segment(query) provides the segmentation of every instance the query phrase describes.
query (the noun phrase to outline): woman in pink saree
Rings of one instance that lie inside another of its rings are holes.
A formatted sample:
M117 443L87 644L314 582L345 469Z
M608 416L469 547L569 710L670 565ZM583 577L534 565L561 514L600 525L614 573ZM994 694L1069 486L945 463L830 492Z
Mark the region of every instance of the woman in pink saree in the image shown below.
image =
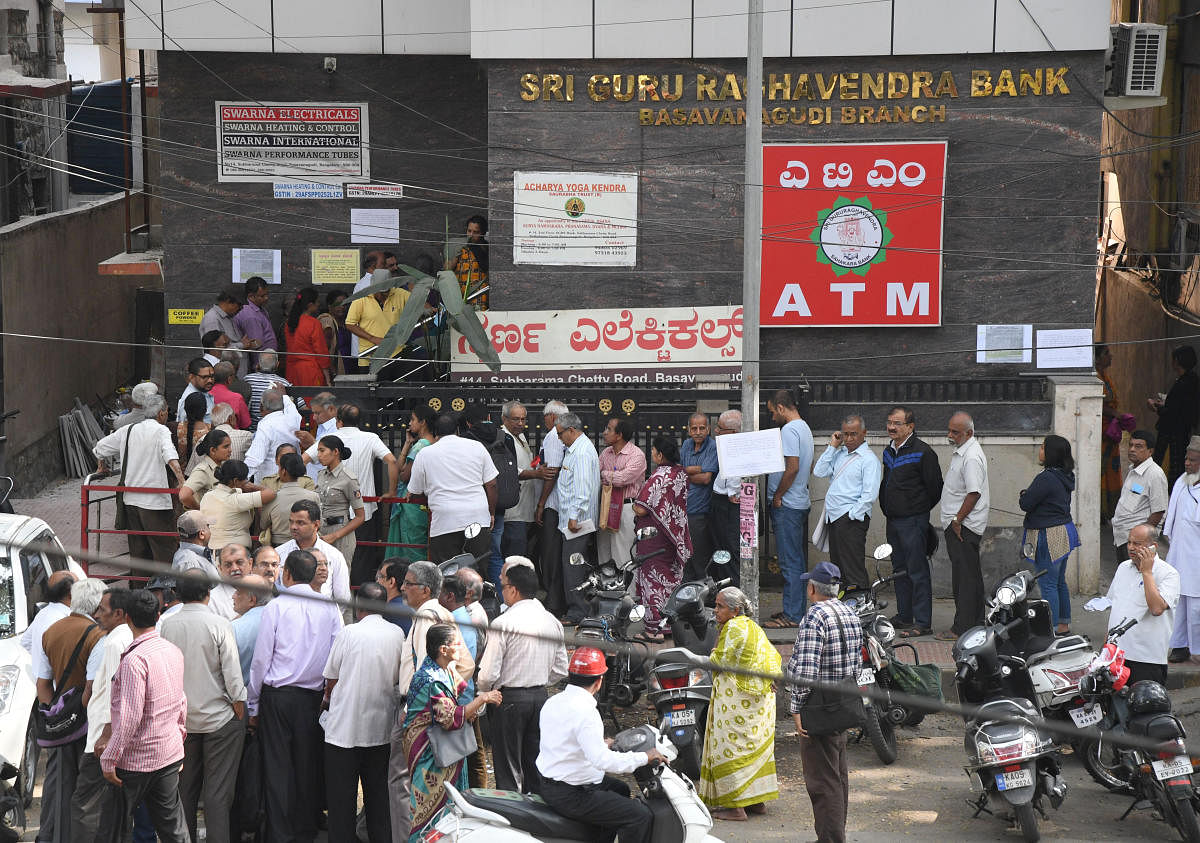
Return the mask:
M679 460L678 446L672 439L657 437L652 441L651 456L656 468L642 486L633 505L636 529L652 526L659 532L655 538L638 542L636 553L641 556L658 549L664 551L640 565L634 580L639 598L646 610L646 640L654 644L662 641L663 608L672 591L680 582L685 564L692 554L692 543L688 528L686 505L688 477Z

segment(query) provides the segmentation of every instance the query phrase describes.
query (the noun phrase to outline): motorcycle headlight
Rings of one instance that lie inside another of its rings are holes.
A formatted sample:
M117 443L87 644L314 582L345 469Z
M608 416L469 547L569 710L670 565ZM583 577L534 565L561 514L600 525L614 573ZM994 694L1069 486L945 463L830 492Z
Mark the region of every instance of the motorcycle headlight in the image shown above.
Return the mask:
M996 593L996 601L1000 606L1009 607L1015 603L1016 599L1016 590L1007 585L999 587Z
M875 634L884 645L889 644L893 642L896 636L896 631L894 626L889 620L881 617L874 622L874 630Z
M0 714L6 714L10 709L15 697L21 671L19 667L14 665L8 665L0 668Z
M629 620L632 624L643 620L647 611L644 606L640 604L636 604L630 609L629 616Z

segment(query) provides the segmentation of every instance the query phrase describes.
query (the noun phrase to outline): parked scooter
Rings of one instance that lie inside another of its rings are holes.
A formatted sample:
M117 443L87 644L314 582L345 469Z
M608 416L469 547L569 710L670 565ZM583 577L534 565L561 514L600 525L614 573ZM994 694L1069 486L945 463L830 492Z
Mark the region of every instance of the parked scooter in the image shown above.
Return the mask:
M19 779L17 768L4 757L0 756L0 796L0 843L16 843L20 838L26 823L25 815L26 803L17 783Z
M449 843L517 843L573 841L596 841L606 837L598 828L557 814L539 798L514 792L477 789L459 791L447 782L445 786L451 800L450 810L422 837L425 843L445 840ZM638 769L633 774L638 786L637 798L649 807L654 817L650 838L655 843L721 843L709 833L712 828L711 816L691 783L666 765L654 763ZM622 731L613 740L612 749L621 752L657 750L672 761L676 756L675 746L654 727L647 724Z
M1109 630L1106 644L1093 660L1089 671L1080 682L1081 695L1087 704L1070 712L1079 727L1095 726L1106 733L1134 735L1162 741L1162 746L1157 752L1125 747L1090 738L1083 740L1079 750L1085 767L1094 779L1112 791L1132 796L1133 801L1121 819L1138 807L1155 807L1165 821L1174 827L1188 843L1200 842L1200 822L1196 819L1200 804L1194 777L1194 766L1198 760L1187 755L1184 747L1185 729L1173 714L1169 696L1161 684L1145 679L1127 687L1130 670L1125 665L1124 651L1117 643L1120 637L1137 623L1137 619L1129 619Z
M712 672L691 666L687 659L693 655L709 656L715 646L718 630L713 610L708 604L714 600L718 591L730 582L728 578L716 581L707 575L704 580L682 583L675 588L662 613L670 625L675 646L658 652L649 676L647 697L656 708L659 718L659 728L678 749L679 755L673 766L693 781L698 781L712 685ZM713 554L709 567L723 568L728 565L731 557L727 551L718 551Z
M970 629L960 637L952 649L956 665L956 684L961 703L980 706L978 712L968 721L964 741L968 762L964 768L970 779L972 791L978 793L974 816L987 811L990 798L1001 798L1012 807L1014 819L1026 841L1039 840L1038 813L1045 817L1044 800L1057 810L1066 794L1067 786L1061 775L1058 744L1033 723L1040 716L1037 707L1019 689L1030 689L1025 657L1014 652L1042 642L1030 635L1031 613L1036 621L1039 609L1033 605L1004 624L998 621L1026 599L1028 585L1037 578L1025 571L1001 581L992 599L991 623Z

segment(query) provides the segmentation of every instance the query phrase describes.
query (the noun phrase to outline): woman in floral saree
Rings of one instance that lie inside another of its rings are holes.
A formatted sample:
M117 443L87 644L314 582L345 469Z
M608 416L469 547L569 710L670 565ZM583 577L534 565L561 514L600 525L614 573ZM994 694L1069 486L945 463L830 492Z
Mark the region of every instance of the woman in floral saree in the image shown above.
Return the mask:
M672 591L680 582L685 564L692 554L692 542L688 528L686 497L689 481L685 470L680 466L678 445L667 437L657 437L652 441L651 456L656 468L642 486L633 505L636 529L652 526L659 532L655 538L637 542L636 553L641 556L659 549L664 551L649 559L639 567L634 580L639 598L646 611L644 639L652 643L662 642L662 610Z
M489 703L500 704L500 691L481 692L466 706L459 705L458 700L467 684L454 669L454 626L438 622L429 628L426 638L426 658L411 680L404 726L403 746L411 778L411 822L409 843L419 843L424 832L438 820L446 807L449 797L444 785L447 781L461 790L467 788L467 777L463 758L448 767L438 766L429 737L430 728L440 728L450 731L461 729L474 719L482 706Z
M773 685L769 679L717 671L714 676L702 758L699 794L716 819L747 820L747 814L766 814L765 803L779 797L774 757L776 698ZM718 593L715 610L720 633L711 658L715 665L725 665L759 673L779 673L782 658L762 630L748 615L750 603L745 594L735 587L728 587Z

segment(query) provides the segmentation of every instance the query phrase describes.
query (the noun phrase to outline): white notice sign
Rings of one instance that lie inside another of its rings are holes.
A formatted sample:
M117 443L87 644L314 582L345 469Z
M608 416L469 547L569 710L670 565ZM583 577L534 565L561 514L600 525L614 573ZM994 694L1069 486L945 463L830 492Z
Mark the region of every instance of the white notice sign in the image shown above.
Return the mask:
M1041 369L1089 368L1093 367L1093 329L1040 330L1037 333L1037 349L1036 368Z
M634 266L636 261L637 233L637 175L632 173L534 172L514 172L514 232L513 259L515 264L598 266Z
M1022 324L981 325L977 325L977 363L1031 363L1032 347L1032 325Z
M780 428L771 428L766 430L724 435L713 438L717 446L720 471L724 476L741 476L746 477L783 471L786 467L782 448Z
M404 198L404 184L345 184L346 198L374 198L391 199Z
M343 199L343 190L341 184L324 184L312 182L287 182L275 181L273 185L273 194L275 199Z
M251 277L260 277L272 284L281 284L281 250L232 248L232 283L242 285Z
M399 209L353 208L351 212L351 242L367 244L399 243Z

